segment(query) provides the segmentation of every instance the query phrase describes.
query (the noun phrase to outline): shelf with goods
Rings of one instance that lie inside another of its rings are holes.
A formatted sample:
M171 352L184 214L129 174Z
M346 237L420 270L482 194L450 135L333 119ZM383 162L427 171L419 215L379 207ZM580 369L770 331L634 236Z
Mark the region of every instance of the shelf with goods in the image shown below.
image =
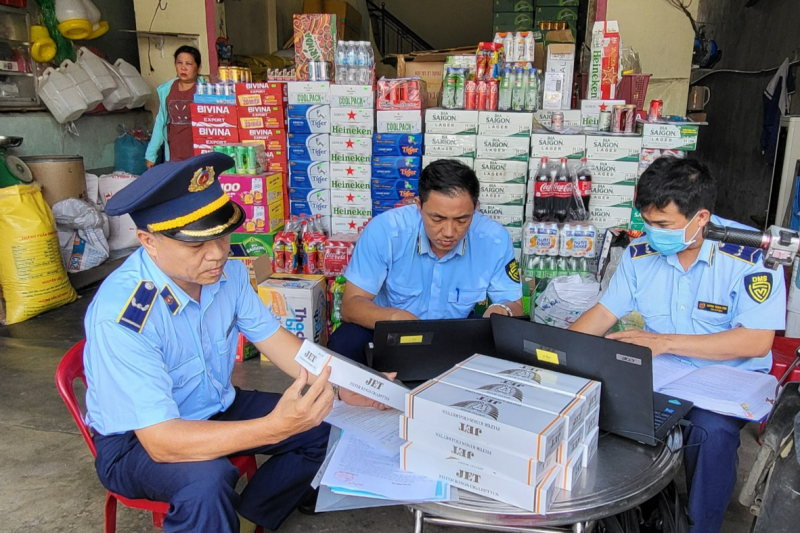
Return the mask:
M36 69L31 57L30 28L30 17L27 10L5 6L0 6L0 108L7 107L11 108L30 107L39 106L36 84Z

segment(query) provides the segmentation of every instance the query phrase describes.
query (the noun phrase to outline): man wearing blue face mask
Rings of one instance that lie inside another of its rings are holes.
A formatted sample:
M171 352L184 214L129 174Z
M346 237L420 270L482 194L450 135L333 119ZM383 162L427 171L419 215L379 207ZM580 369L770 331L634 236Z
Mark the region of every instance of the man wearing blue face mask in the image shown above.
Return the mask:
M783 269L771 271L762 266L760 249L726 245L704 240L703 227L709 223L742 228L746 226L712 215L718 186L707 168L697 161L665 157L657 160L642 175L637 186L636 205L645 221L646 235L634 241L625 252L618 268L601 300L572 325L570 329L602 336L622 317L632 311L638 311L644 317L645 329L612 333L608 338L650 347L654 356L670 353L697 367L715 364L726 365L759 372L769 372L772 363L771 348L775 331L785 329L786 302ZM745 421L694 408L687 417L693 424L684 433L686 478L689 491L689 511L693 520L692 533L718 533L734 488L738 460L739 432Z

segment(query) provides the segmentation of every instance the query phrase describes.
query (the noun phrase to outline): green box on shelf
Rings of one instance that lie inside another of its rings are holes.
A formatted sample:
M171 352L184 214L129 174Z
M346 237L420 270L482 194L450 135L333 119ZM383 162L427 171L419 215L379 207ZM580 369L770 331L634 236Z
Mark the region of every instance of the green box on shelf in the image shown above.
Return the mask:
M536 7L554 7L571 6L576 8L580 5L580 0L536 0Z
M533 26L534 17L532 13L522 13L504 12L502 13L494 13L493 18L493 26L496 27L502 26L503 27L511 27L523 29L526 28L531 29Z
M575 23L577 23L578 17L578 12L576 7L563 7L557 6L553 7L537 6L535 14L535 21L565 21Z
M525 12L530 13L534 11L534 0L493 0L493 12L510 13L523 13Z

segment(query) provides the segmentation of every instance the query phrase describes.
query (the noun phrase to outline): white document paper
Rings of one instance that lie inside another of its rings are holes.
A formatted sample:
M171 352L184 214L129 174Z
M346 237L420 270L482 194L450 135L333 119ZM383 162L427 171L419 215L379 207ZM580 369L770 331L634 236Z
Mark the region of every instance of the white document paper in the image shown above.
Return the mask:
M335 493L382 499L388 499L409 502L432 501L444 501L449 499L449 485L436 480L401 470L400 466L399 447L391 457L374 448L353 434L344 432L324 474L321 483L329 488Z
M341 402L336 402L332 411L324 420L330 424L365 441L383 454L396 455L403 441L398 435L398 428L399 420L402 415L400 411L393 409L382 411L373 408L352 406Z
M653 358L653 383L654 391L658 391L668 384L681 378L698 369L691 364L671 354L664 354Z

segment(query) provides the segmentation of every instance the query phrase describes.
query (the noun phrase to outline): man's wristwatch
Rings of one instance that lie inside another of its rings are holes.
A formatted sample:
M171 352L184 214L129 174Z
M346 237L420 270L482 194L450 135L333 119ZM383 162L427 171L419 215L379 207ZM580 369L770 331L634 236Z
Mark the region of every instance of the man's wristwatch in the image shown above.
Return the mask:
M504 304L494 303L489 306L489 308L490 308L494 306L499 307L505 310L508 316L513 316L513 313L511 309L506 305Z

